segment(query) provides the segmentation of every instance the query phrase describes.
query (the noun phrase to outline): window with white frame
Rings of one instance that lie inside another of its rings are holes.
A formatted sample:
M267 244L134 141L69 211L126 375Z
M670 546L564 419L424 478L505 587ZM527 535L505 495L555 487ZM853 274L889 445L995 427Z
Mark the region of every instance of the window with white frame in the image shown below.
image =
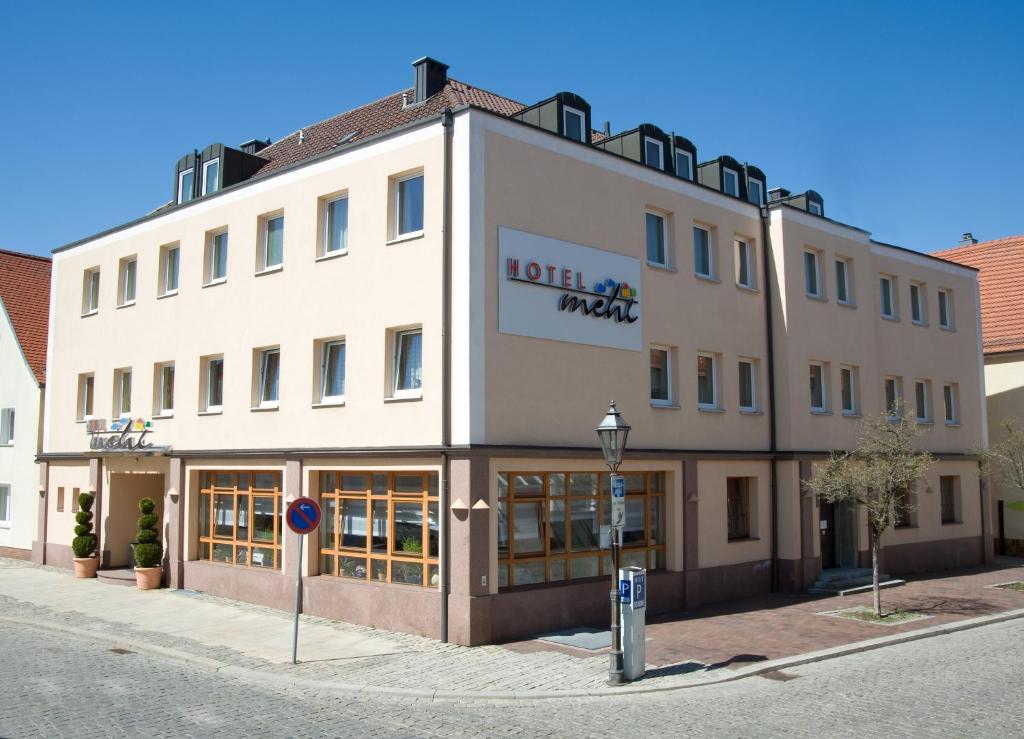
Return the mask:
M809 364L809 383L810 405L811 412L816 413L824 413L828 411L829 407L828 398L827 363L814 361Z
M645 163L650 166L660 169L664 169L664 155L662 142L650 137L644 137L644 145Z
M650 346L650 396L651 404L666 406L673 405L671 371L671 349L663 346Z
M320 403L339 403L345 400L345 391L346 344L344 340L339 339L321 342L320 365L321 370Z
M284 215L262 217L261 238L260 236L261 245L257 271L260 272L274 269L283 265Z
M422 172L409 176L398 178L394 181L394 214L393 239L417 234L423 231L424 225L424 177Z
M219 157L204 163L202 169L203 174L202 179L202 194L207 195L217 192L219 188Z
M938 301L939 323L941 328L951 330L954 325L954 320L952 291L948 289L940 289L938 292Z
M586 117L584 112L569 106L563 106L563 132L566 137L581 142L585 142L586 138L585 134L586 130Z
M419 397L422 393L422 330L418 329L394 331L393 342L392 367L392 378L391 389L393 398L404 398Z
M842 412L844 416L854 416L859 415L859 373L857 367L851 366L842 366L840 369L840 377Z
M9 526L12 518L11 511L11 486L6 483L0 483L0 525L4 525Z
M760 206L764 204L763 196L764 190L764 185L761 180L754 178L748 178L747 187L747 191L748 199L750 202Z
M714 279L714 263L712 250L711 235L709 230L700 226L695 226L693 230L695 274L702 277Z
M94 375L91 373L84 373L79 375L78 380L78 395L76 409L76 420L89 420L93 415L94 391Z
M155 416L172 416L174 411L174 397L175 365L172 361L156 365L155 390L156 388Z
M200 404L201 411L208 413L217 413L221 412L223 405L224 375L224 359L222 355L204 357L201 361L202 381Z
M113 414L115 418L131 415L132 405L132 372L131 368L123 368L114 371L114 399Z
M915 399L916 419L918 423L931 423L930 397L931 383L927 380L915 380Z
M676 175L691 181L693 180L693 155L689 151L677 148L675 156Z
M854 305L851 270L852 260L840 257L835 260L836 292L836 302L846 305Z
M913 324L920 325L924 325L927 323L926 302L926 291L924 283L910 283L910 290L911 316Z
M323 225L322 244L319 256L329 256L345 253L348 249L348 237L349 203L347 194L337 197L326 199L323 203L322 221Z
M818 202L814 201L808 201L808 212L814 215L822 216L822 207Z
M137 257L133 256L121 259L119 263L118 296L117 302L119 306L126 306L135 304L136 292Z
M758 404L756 361L752 359L739 359L738 365L739 407L740 411L752 412L757 410Z
M13 445L15 437L15 409L14 407L0 409L0 445Z
M805 278L805 292L808 297L819 298L823 297L822 287L820 277L820 255L818 251L809 249L805 249L803 255Z
M180 256L180 247L176 244L163 246L160 251L160 273L158 283L159 294L163 296L169 296L177 293L179 286Z
M258 356L259 360L256 395L256 408L275 408L279 406L280 368L280 349L276 347L258 350Z
M190 168L180 172L178 176L178 192L177 203L180 204L188 202L193 199L194 177L194 170Z
M739 177L737 172L728 168L723 168L722 172L723 184L723 192L731 196L739 197Z
M753 289L755 286L755 279L754 262L751 243L745 240L737 239L734 241L735 251L736 275L736 282L739 286Z
M204 285L218 284L226 281L229 235L227 229L208 233L206 239L206 246L204 258Z
M662 215L656 213L649 212L645 213L646 231L647 261L652 264L667 266L668 262L667 248L668 236L668 230L666 218Z
M896 295L895 290L896 278L891 276L880 276L879 280L880 298L880 310L882 318L891 319L896 319L897 315Z
M902 384L902 379L895 376L887 376L884 381L884 392L887 416L891 419L898 419L902 411L902 403L903 399Z
M697 374L698 408L705 410L715 410L719 408L717 373L717 362L714 353L698 353L697 362Z
M960 423L959 400L959 386L955 383L945 383L943 387L944 407L944 415L946 425L953 426L958 426Z
M83 279L82 315L90 315L98 311L100 281L100 269L98 267L85 270Z

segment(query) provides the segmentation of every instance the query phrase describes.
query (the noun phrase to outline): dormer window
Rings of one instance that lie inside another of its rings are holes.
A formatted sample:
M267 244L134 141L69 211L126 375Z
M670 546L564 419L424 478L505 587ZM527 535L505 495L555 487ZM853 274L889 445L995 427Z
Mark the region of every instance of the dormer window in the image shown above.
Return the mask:
M663 146L662 142L650 137L644 137L644 144L645 164L653 166L659 169L664 169Z
M180 172L178 178L178 192L177 203L180 204L188 202L192 199L193 194L194 174L194 170L190 168Z
M563 109L563 127L564 135L570 139L582 142L586 141L585 134L586 118L584 112L566 105Z
M202 194L207 195L217 192L219 188L219 158L204 162L203 167Z
M677 150L675 157L676 172L677 176L684 178L693 181L693 156L689 151L683 150Z
M822 205L815 201L808 201L807 205L808 207L808 212L814 215L821 216L822 214Z
M750 202L760 206L764 204L763 194L764 192L764 185L762 181L754 178L749 178L747 190L748 199Z
M738 173L735 171L724 167L722 171L723 192L734 197L739 197L739 180Z

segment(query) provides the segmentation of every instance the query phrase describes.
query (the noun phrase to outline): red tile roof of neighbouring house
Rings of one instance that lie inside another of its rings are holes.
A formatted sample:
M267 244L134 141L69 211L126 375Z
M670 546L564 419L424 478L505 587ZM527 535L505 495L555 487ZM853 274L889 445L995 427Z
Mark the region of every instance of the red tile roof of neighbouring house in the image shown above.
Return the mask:
M39 384L45 383L49 306L51 263L49 258L15 252L0 250L0 299L8 315L27 361Z
M965 245L931 253L934 256L970 266L979 269L980 295L982 319L983 351L987 354L1024 350L1024 235Z

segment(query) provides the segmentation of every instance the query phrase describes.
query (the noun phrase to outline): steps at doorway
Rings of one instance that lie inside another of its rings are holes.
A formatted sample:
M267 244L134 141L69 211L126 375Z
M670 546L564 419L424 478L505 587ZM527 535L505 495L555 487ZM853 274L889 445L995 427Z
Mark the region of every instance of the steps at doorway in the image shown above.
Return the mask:
M97 579L102 582L121 585L132 586L136 586L136 577L133 569L111 569L107 570L97 570Z
M842 596L868 592L872 589L872 570L865 568L836 568L838 569L823 570L818 579L807 591L811 594ZM888 588L905 584L905 580L896 580L885 574L879 574L880 588Z

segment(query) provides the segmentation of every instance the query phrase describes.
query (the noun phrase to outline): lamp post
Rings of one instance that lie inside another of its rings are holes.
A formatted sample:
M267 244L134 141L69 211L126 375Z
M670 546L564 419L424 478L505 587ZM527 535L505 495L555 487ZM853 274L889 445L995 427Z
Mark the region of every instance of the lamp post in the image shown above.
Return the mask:
M621 685L625 683L623 667L623 658L621 632L621 609L618 588L619 554L619 531L624 513L624 502L621 498L624 487L617 473L622 460L623 451L631 428L621 416L613 400L606 414L596 430L601 443L604 459L611 472L610 488L612 496L611 535L612 565L612 586L610 591L611 611L611 629L612 641L609 664L608 685ZM620 502L615 499L618 492L620 498Z

